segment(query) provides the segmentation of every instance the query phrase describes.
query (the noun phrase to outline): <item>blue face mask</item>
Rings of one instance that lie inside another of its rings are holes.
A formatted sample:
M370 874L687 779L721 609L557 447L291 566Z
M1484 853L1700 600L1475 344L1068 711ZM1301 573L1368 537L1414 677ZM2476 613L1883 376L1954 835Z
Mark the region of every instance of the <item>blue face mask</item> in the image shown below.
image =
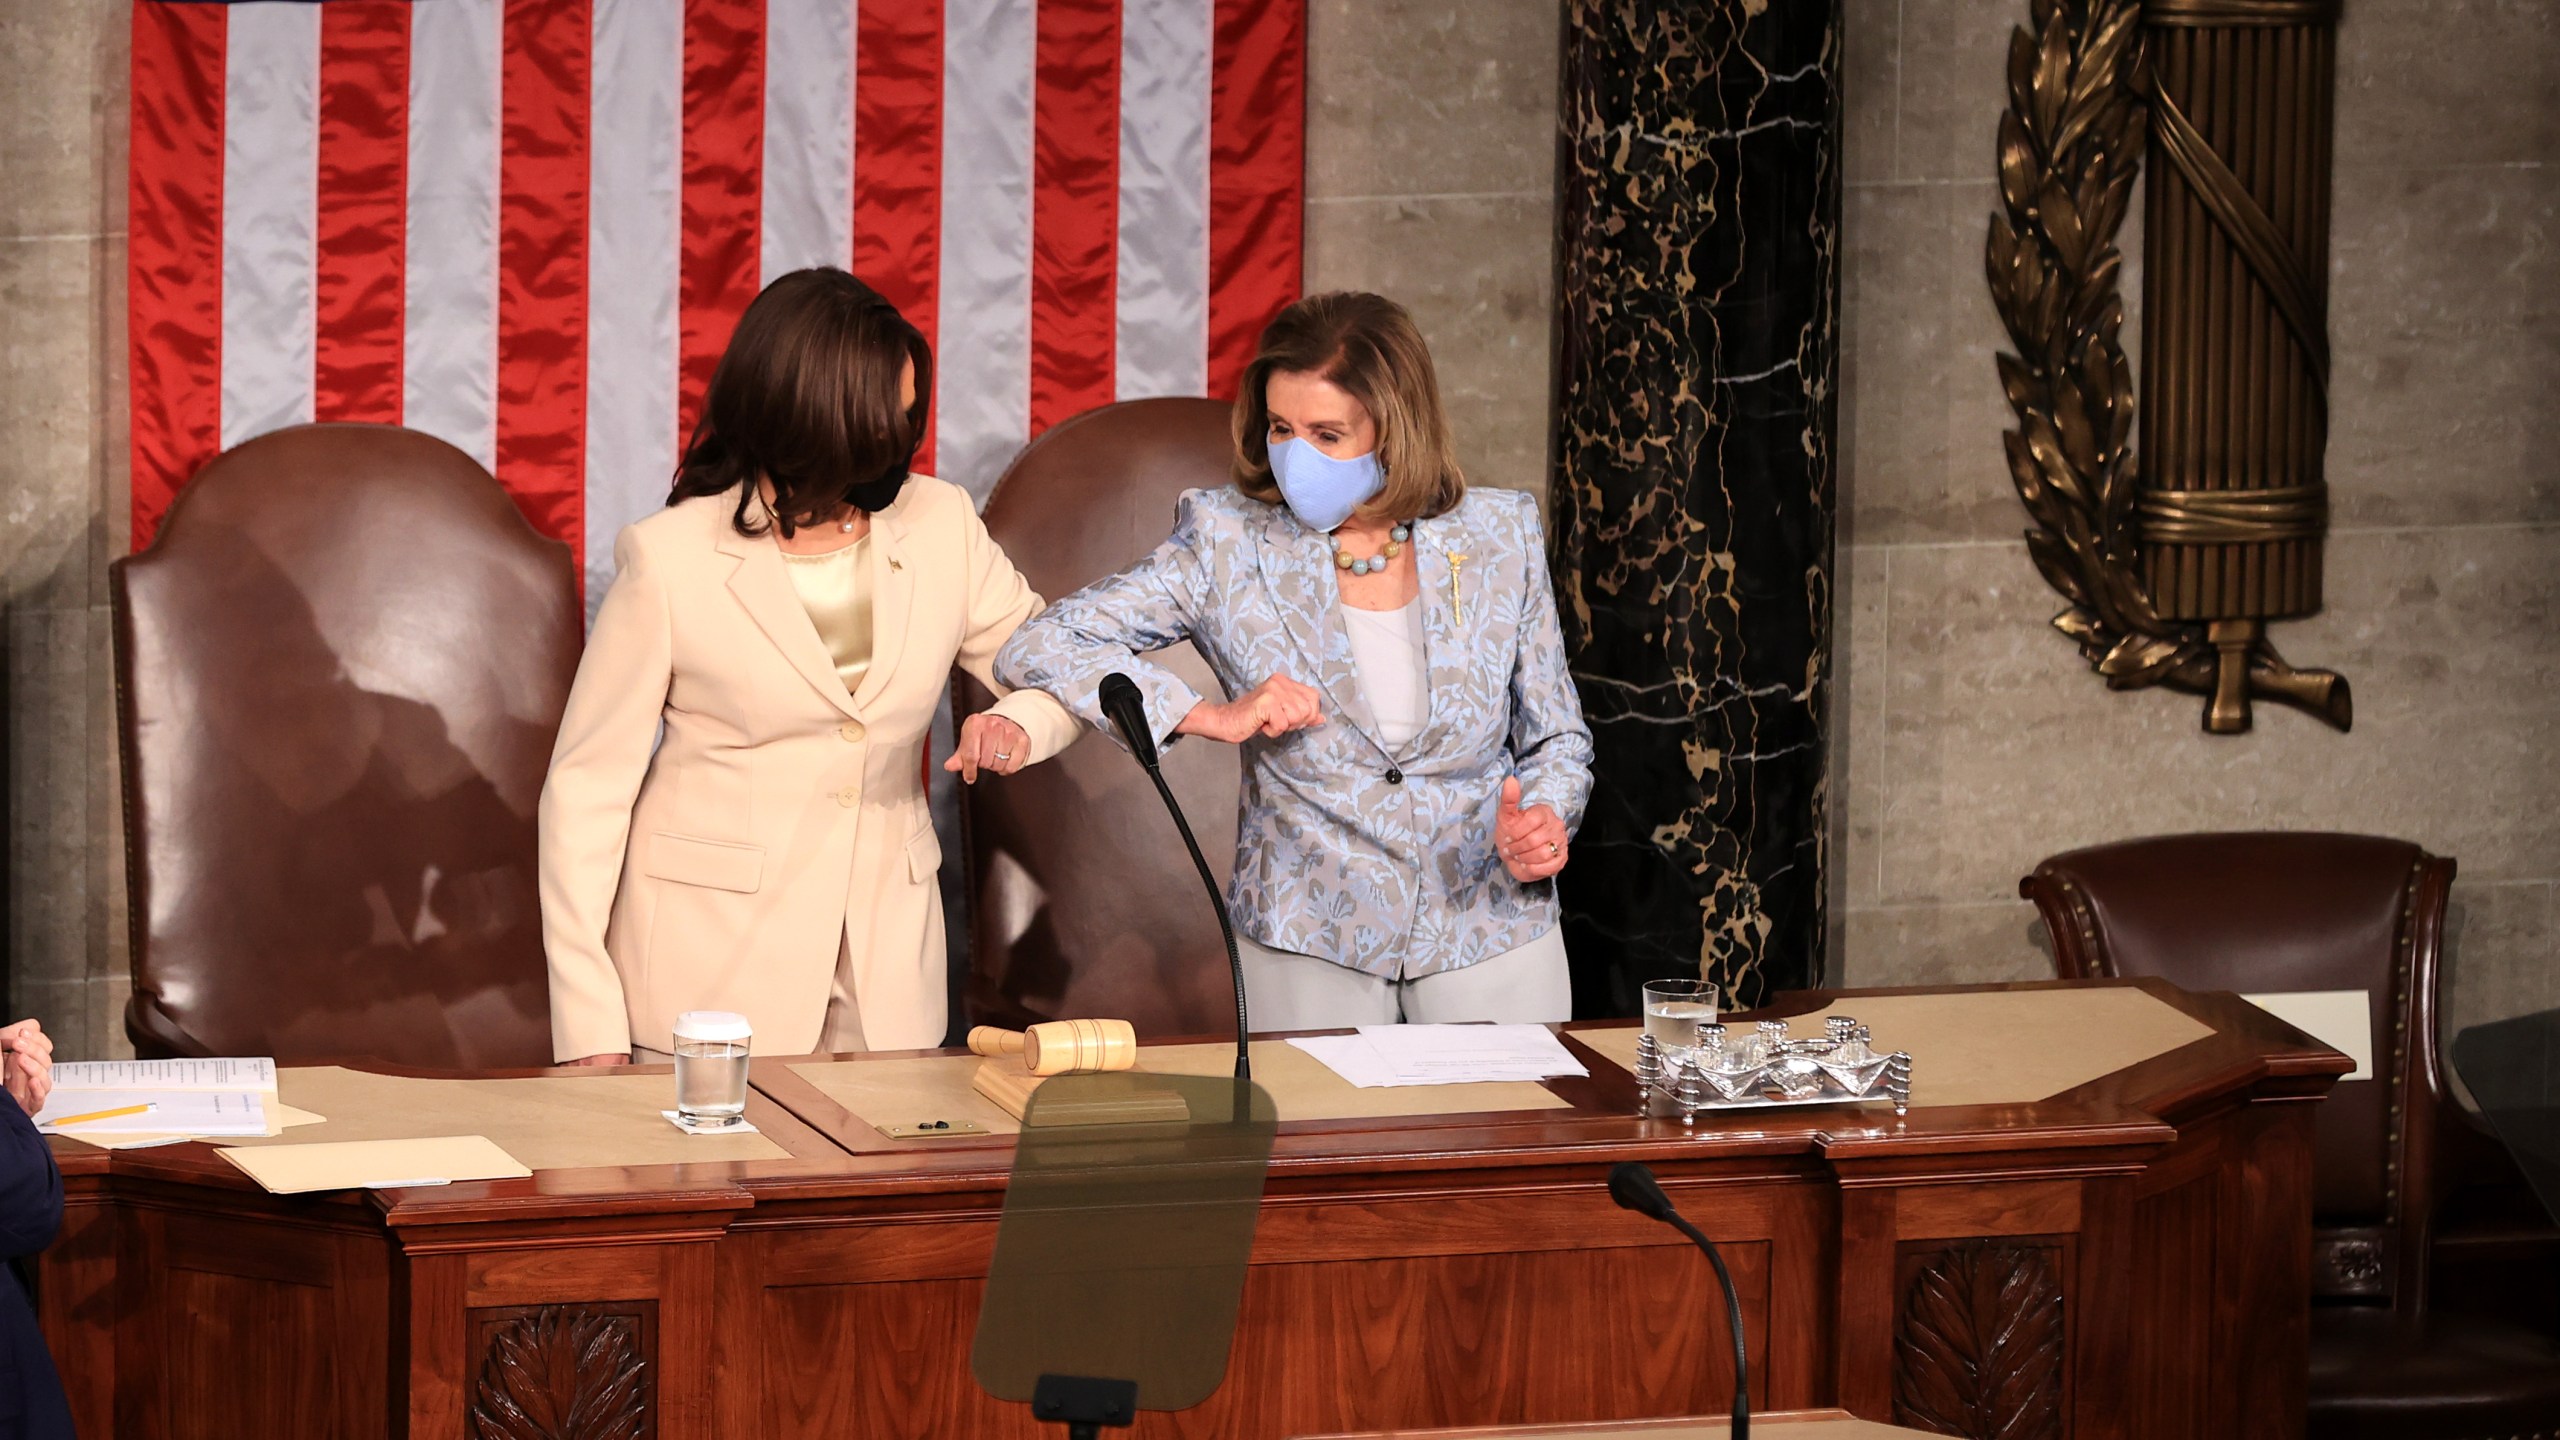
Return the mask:
M1329 456L1299 436L1269 449L1270 466L1285 502L1303 524L1319 532L1331 532L1345 522L1359 506L1378 494L1383 486L1383 477L1374 451L1344 460Z

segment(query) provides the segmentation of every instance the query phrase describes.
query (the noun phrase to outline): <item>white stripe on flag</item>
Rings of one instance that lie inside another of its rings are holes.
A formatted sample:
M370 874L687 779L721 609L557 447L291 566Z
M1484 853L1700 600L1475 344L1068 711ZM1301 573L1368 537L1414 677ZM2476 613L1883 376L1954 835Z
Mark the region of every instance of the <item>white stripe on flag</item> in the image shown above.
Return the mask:
M318 7L288 2L233 6L229 19L225 75L220 445L225 449L270 430L313 420L315 410L317 114L320 24Z
M1125 400L1167 395L1194 396L1206 394L1210 79L1213 5L1199 0L1123 0L1116 324L1116 399Z
M766 282L794 270L821 265L850 268L853 149L854 0L767 0L761 279Z
M939 301L937 470L981 499L1027 437L1029 420L1032 107L1037 52L1033 0L953 0L946 10L940 295Z
M403 423L452 443L492 470L495 463L501 0L437 0L411 10L403 388Z
M594 13L588 302L589 325L585 517L586 594L590 619L611 581L615 537L624 526L663 507L677 455L684 14L682 0L598 0Z

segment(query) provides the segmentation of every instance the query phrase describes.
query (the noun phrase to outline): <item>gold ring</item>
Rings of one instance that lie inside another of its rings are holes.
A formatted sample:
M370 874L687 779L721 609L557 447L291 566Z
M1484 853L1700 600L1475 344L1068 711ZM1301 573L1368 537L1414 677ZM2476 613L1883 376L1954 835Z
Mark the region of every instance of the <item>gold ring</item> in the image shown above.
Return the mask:
M1549 842L1547 848L1550 858L1560 853L1558 845L1554 842Z

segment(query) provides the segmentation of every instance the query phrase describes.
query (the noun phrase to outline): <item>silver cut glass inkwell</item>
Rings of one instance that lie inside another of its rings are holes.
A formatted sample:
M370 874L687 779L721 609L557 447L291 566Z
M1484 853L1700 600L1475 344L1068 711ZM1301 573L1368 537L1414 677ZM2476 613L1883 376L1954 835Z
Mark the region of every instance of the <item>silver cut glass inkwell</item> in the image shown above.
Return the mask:
M1873 1049L1869 1029L1846 1016L1832 1016L1820 1038L1795 1039L1783 1020L1760 1021L1748 1034L1733 1035L1721 1024L1698 1025L1695 1047L1665 1046L1649 1033L1638 1038L1635 1073L1641 1113L1690 1122L1701 1112L1766 1109L1823 1104L1890 1101L1897 1116L1909 1111L1912 1061L1908 1052L1879 1053Z

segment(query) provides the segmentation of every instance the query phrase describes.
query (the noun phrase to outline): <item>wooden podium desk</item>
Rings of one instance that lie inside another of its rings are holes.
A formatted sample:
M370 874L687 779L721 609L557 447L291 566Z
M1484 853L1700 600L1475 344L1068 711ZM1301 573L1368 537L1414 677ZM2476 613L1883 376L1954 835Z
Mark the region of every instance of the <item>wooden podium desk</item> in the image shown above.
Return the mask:
M2036 1415L1999 1433L2190 1440L2299 1435L2304 1415L2313 1109L2349 1060L2232 997L2108 982L1790 997L1805 1021L1835 1006L1916 1055L1913 1113L1841 1106L1676 1123L1636 1115L1625 1021L1568 1028L1591 1078L1450 1092L1327 1090L1269 1045L1256 1062L1283 1113L1226 1385L1196 1411L1142 1417L1137 1436L1244 1437L1715 1415L1731 1395L1721 1305L1706 1261L1671 1230L1612 1206L1603 1183L1613 1162L1642 1159L1725 1252L1742 1292L1756 1405L1773 1410L1834 1408L1942 1433ZM266 1144L484 1132L538 1172L524 1180L299 1197L268 1196L203 1144L108 1152L57 1140L69 1197L63 1237L41 1262L40 1312L86 1440L208 1436L515 1437L959 1437L1055 1435L974 1387L967 1359L1012 1147L1005 1136L890 1142L873 1127L964 1108L964 1061L933 1054L757 1060L749 1114L762 1136L693 1140L656 1118L673 1099L664 1072L570 1071L474 1080L290 1070L282 1099L329 1118ZM1147 1050L1150 1068L1225 1069L1214 1046ZM1461 1114L1341 1113L1384 1105L1499 1106Z

